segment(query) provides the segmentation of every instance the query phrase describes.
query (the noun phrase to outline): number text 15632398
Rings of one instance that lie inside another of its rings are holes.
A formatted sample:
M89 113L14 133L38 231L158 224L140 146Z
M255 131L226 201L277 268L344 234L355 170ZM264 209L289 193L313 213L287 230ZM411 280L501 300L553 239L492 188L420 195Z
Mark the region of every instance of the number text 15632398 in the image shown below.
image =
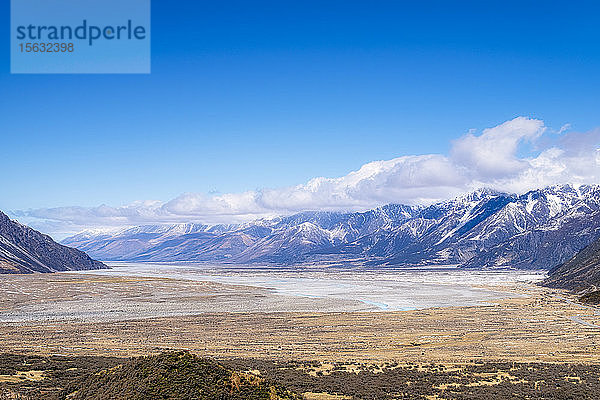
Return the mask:
M41 43L19 43L18 45L21 52L34 53L65 53L74 51L74 43L59 43L43 42Z

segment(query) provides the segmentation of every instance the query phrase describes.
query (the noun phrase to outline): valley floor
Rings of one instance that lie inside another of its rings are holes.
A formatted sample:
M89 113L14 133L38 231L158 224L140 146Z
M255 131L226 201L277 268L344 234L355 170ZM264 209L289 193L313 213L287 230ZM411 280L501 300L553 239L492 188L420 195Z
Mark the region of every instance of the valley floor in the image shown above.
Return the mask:
M263 288L150 277L105 276L89 274L48 274L0 277L0 347L3 352L46 354L128 356L153 353L166 349L188 349L200 355L221 358L249 358L271 360L316 360L322 362L399 362L464 364L481 361L594 363L600 360L600 317L594 308L581 307L565 293L520 282L484 287L489 290L510 293L511 297L493 300L478 306L433 308L406 311L374 312L366 303L343 300L295 297L293 301ZM239 312L223 312L222 304L228 304L228 310L241 304ZM305 312L307 304L318 307L324 312ZM288 310L292 303L299 308L296 312L276 310ZM257 312L243 312L250 304Z

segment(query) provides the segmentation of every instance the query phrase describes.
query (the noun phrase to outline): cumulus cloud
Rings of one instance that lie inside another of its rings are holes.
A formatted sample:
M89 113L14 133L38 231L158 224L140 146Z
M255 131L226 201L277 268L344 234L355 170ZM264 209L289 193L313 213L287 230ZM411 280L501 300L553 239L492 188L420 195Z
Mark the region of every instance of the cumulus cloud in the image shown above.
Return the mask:
M527 160L517 158L517 150L522 142L532 142L539 138L546 129L543 122L539 120L518 117L493 128L487 129L479 136L469 133L454 142L451 152L452 160L469 168L469 172L476 178L491 179L507 177L519 172L528 167Z
M105 228L154 223L196 222L211 223L235 223L262 217L293 213L305 210L364 210L388 203L425 204L453 197L461 193L483 187L518 193L553 184L564 183L600 183L600 129L585 133L566 132L563 128L558 132L549 132L541 120L519 117L478 133L470 132L453 141L449 155L437 154L403 156L390 160L370 162L342 177L332 178L318 177L297 186L215 195L185 193L167 202L157 201L144 201L118 207L101 206L92 208L67 207L21 211L12 213L22 221L59 236L92 227ZM558 140L543 140L543 136L558 135ZM535 152L525 151L535 147Z

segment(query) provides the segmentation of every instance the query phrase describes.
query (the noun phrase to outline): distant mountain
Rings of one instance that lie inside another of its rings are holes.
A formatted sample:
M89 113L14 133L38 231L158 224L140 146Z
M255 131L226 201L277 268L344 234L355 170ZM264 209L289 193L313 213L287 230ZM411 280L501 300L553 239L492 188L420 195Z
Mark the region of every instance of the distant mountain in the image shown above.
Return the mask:
M353 262L371 265L423 266L428 265L457 265L474 268L548 268L564 262L600 236L600 185L575 186L559 185L516 195L482 189L426 207L391 204L370 211L349 213L331 212L304 212L290 216L259 220L244 224L214 226L187 224L167 226L146 226L127 229L111 235L82 233L66 239L63 243L83 250L102 260L258 263Z
M17 273L50 272L73 270L85 270L107 268L104 264L92 259L82 251L64 246L55 242L48 236L9 219L6 215L0 212L0 273Z
M543 282L545 286L575 290L600 289L600 238L586 247L566 262L550 270L548 278Z

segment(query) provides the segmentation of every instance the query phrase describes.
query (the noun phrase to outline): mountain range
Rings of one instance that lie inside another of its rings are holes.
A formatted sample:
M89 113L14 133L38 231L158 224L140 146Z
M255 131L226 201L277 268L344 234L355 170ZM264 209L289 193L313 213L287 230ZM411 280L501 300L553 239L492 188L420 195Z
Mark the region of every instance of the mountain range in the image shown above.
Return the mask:
M94 260L82 251L64 246L57 243L48 236L8 218L4 213L0 212L0 273L19 273L50 272L74 270L83 270L107 268L103 263Z
M471 268L551 268L568 260L580 250L600 237L600 185L556 185L518 195L484 189L476 190L453 199L426 206L391 204L363 212L308 212L232 225L177 224L171 225L150 225L127 228L115 233L83 232L64 240L63 244L78 248L101 260L171 262L175 261L286 264L351 262L371 266L408 266L455 265Z

